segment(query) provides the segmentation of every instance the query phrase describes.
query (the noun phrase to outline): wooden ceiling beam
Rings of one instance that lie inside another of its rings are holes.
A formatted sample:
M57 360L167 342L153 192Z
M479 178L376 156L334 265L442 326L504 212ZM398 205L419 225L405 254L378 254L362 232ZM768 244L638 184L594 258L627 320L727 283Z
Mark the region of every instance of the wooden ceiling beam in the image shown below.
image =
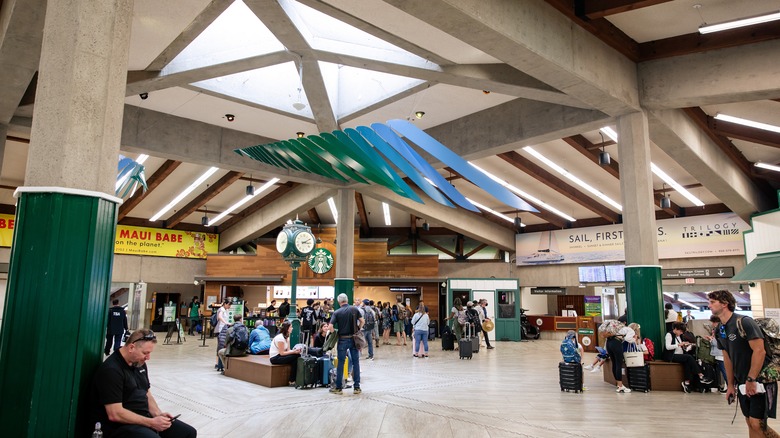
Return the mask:
M316 210L316 208L312 207L307 212L308 215L310 220L310 224L320 224L322 223L320 218Z
M243 174L242 172L230 171L195 198L179 210L166 221L166 228L171 228L181 222L187 217L223 191L239 179Z
M482 243L471 251L463 256L465 260L469 258L480 251L489 246L486 244Z
M585 16L591 20L639 9L671 1L672 0L576 0L575 5L577 14L581 16Z
M127 216L130 211L134 208L147 196L163 182L181 163L182 161L166 160L147 181L147 191L139 190L120 206L117 218L118 222Z
M703 186L702 184L698 183L693 183L695 184L682 185L682 187L686 189L690 189L699 188ZM665 189L661 188L663 189L654 189L654 194L665 193L670 191L669 187Z
M417 237L418 239L417 221L418 217L412 213L410 216L410 234L412 242L411 241L412 249L412 253L417 255Z
M387 252L388 251L389 252L393 249L408 241L410 237L403 237L392 243L388 242Z
M532 162L516 152L513 151L497 155L518 169L533 177L540 182L546 185L565 197L590 210L611 223L616 223L620 221L620 215L603 205L589 197L551 173Z
M583 136L578 135L562 139L578 151L595 163L599 165L599 154L594 148L590 147L592 143ZM661 205L662 194L654 193L654 200L657 207L661 208L671 215L678 216L684 215L681 207L670 200L670 208L663 209ZM620 178L619 164L616 160L612 159L609 165L601 166L606 171L619 180ZM670 190L660 192L665 193Z
M751 44L780 38L780 28L775 21L756 25L706 34L692 33L639 44L639 62L684 55Z
M247 207L239 213L227 220L217 227L220 233L225 231L261 209L270 203L280 198L299 185L299 183L292 182L288 182L283 184L279 184L277 188Z
M764 145L776 148L780 148L780 134L762 129L755 128L735 123L719 120L707 115L707 126L715 133L728 137Z
M355 200L360 220L360 237L367 237L371 236L371 229L368 220L368 216L362 194L356 191L355 192Z
M161 220L151 222L147 219L143 218L125 216L122 220L117 223L120 225L153 228L165 228L165 223ZM217 234L217 227L206 227L199 224L194 224L182 222L170 229L174 230L211 233Z
M428 239L422 237L418 237L419 240L428 245L456 259L458 258L457 254L432 241Z

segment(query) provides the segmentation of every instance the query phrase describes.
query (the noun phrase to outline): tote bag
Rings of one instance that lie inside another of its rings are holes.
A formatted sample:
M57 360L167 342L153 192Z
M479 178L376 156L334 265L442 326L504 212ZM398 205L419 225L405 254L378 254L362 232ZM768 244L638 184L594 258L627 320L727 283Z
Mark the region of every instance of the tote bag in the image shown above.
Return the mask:
M624 354L625 363L626 367L643 367L645 363L644 360L644 353L640 350L636 344L630 343L627 350Z

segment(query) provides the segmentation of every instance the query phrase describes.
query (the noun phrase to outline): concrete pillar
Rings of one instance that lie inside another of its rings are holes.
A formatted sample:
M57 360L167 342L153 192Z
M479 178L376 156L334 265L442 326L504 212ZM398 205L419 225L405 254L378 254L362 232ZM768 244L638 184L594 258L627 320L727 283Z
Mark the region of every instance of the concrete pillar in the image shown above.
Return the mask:
M6 125L0 124L0 171L2 171L2 167L4 160L4 155L6 146L7 138L8 126Z
M0 335L0 394L13 394L14 403L5 403L0 416L9 436L87 436L94 426L87 421L84 405L94 370L101 363L113 258L113 247L118 200L112 196L116 180L133 1L48 0L47 4L37 90L26 175L26 186L19 189L14 244L10 260L6 317ZM51 333L63 334L55 349L51 347Z
M341 293L347 294L349 303L352 304L354 297L354 244L355 212L356 208L355 203L355 191L352 189L339 189L335 201L338 212L336 243L336 259L335 266L336 270L334 286L336 298ZM338 302L334 299L334 308L338 308Z
M628 318L630 322L637 322L641 325L642 336L650 338L657 346L661 342L664 334L664 327L661 275L661 268L658 264L655 212L653 197L649 134L647 116L643 111L619 117L617 121L618 141L618 148L620 159L620 180L623 210L623 224L626 267L626 294L628 305Z

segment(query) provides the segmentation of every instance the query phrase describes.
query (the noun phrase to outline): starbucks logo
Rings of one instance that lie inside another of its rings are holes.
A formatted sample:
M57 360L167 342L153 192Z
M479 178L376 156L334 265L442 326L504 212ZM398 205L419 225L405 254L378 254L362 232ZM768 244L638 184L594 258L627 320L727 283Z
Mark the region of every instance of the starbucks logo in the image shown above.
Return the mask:
M308 256L308 265L315 274L323 274L329 271L334 266L334 259L332 253L328 250L324 248L317 248Z

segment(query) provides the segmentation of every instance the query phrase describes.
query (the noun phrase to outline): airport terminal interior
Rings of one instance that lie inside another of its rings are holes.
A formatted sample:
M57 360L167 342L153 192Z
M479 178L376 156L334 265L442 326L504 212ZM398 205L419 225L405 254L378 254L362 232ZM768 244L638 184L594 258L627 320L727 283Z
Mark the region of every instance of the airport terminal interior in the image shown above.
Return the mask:
M573 329L589 364L604 341L598 325L625 314L657 345L664 333L664 305L697 322L690 325L699 336L709 315L707 292L724 288L735 296L738 314L780 319L780 195L780 2L776 0L204 0L160 1L0 0L0 398L17 400L0 411L0 419L17 436L86 436L93 428L79 408L87 396L86 384L102 361L107 311L115 299L126 312L130 329L152 328L159 341L148 365L153 392L162 407L197 428L199 437L308 436L646 436L656 433L724 437L748 435L743 419L720 393L685 393L677 382L679 367L656 367L650 392L617 393L607 373L586 371L583 393L561 391L558 372L561 340ZM241 304L252 323L275 331L282 318L266 309L272 303L334 300L341 292L358 299L426 306L435 332L429 359L412 358L410 346L381 345L370 362L363 354L363 393L265 386L214 371L216 341L209 319L225 299ZM470 360L459 360L457 351L442 351L441 332L456 302L486 300L494 349L482 349ZM202 336L187 334L193 297L198 297ZM61 348L49 350L54 334L68 334Z

